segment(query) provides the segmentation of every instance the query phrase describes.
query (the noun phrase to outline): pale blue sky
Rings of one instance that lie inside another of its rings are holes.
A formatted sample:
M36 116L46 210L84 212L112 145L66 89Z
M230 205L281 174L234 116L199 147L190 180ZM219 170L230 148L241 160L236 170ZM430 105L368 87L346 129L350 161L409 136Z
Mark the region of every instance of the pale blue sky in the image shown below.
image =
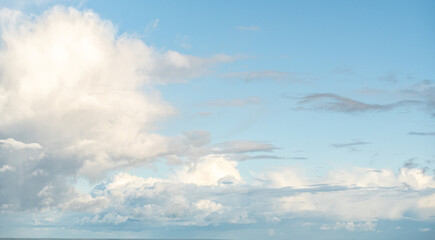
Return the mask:
M6 99L0 107L0 158L0 206L0 237L123 237L144 238L317 239L433 239L435 231L435 1L98 1L6 1L1 4L1 54L0 99ZM75 54L82 39L103 39L94 51L108 57L88 63L92 56ZM60 46L68 57L51 61L30 54L35 49L51 49ZM77 44L63 45L66 41L62 36L78 37ZM39 159L35 165L19 163L17 159ZM17 21L5 9L21 11ZM27 181L35 181L30 194L24 185ZM84 94L89 97L82 101L65 100L78 98ZM47 110L33 109L39 101ZM95 13L94 18L81 13L88 11ZM111 94L119 90L125 97Z

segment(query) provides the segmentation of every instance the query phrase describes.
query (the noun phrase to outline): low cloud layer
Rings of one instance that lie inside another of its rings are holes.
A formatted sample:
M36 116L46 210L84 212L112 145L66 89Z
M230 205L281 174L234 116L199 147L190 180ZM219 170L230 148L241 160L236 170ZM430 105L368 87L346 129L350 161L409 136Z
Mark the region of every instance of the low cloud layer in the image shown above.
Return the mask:
M435 180L419 169L402 168L397 173L386 169L360 169L336 171L316 180L303 175L296 169L289 168L268 172L258 177L261 181L251 184L244 183L237 171L236 163L220 158L209 158L200 162L213 168L214 172L209 172L209 168L205 166L195 169L192 175L189 169L183 170L174 179L143 178L124 173L120 173L99 185L92 191L92 197L84 196L72 200L64 205L65 209L80 209L90 215L80 220L84 224L97 224L102 221L112 225L117 225L127 221L140 221L149 224L190 225L199 226L225 224L249 224L259 222L277 222L300 217L309 217L313 219L332 218L338 221L336 225L324 225L321 230L375 231L376 222L383 219L398 220L411 216L416 219L425 220L435 214L434 195ZM222 178L213 178L214 174L221 174Z

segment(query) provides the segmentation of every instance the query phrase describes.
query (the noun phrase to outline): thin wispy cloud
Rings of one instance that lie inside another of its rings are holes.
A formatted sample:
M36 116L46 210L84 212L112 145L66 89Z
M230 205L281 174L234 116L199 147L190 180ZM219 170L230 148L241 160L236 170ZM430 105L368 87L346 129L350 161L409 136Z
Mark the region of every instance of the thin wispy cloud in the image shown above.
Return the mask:
M399 78L398 79L398 74L396 72L392 72L378 78L382 81L383 81L391 83L397 83Z
M252 25L248 26L240 25L239 26L235 26L236 29L246 31L259 31L261 28L258 26Z
M213 100L206 102L206 105L212 106L223 107L240 107L250 105L254 105L262 103L262 102L261 98L253 96L251 97L246 98L226 99L219 99Z
M268 71L259 71L237 72L233 72L220 75L220 77L231 79L240 79L245 81L248 82L263 81L268 80L280 81L289 80L296 80L294 75L290 73L271 70L266 70Z
M345 66L341 66L343 67L337 67L332 70L331 71L332 74L345 75L351 75L355 74L355 72L352 68Z
M345 143L341 143L331 144L331 146L338 148L345 148L358 146L370 144L369 142L359 141L355 140L357 141L354 141Z
M411 131L410 133L409 131L409 135L425 136L435 136L435 132L415 132Z
M279 148L271 144L263 142L257 141L242 141L237 141L227 142L216 144L213 146L217 148L216 150L217 152L230 153L239 153L258 152L270 152L275 150Z
M406 97L411 97L416 99L420 99L426 106L426 111L433 116L435 116L435 84L433 81L429 80L423 80L411 86L401 90L402 91L398 92Z
M299 109L314 110L324 110L340 112L349 113L361 112L374 111L387 111L392 110L396 108L408 106L414 106L422 103L421 101L413 100L404 100L393 103L387 104L374 104L366 103L337 95L329 93L323 94L314 94L303 97L298 101Z

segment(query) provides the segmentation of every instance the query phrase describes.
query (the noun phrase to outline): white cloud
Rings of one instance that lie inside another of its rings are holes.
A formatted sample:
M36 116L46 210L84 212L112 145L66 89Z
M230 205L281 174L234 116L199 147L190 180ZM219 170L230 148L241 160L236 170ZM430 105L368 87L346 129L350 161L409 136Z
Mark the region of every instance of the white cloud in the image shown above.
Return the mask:
M225 157L221 155L208 155L203 158L200 162L195 163L190 166L184 168L178 172L177 177L181 182L195 184L199 186L215 186L221 184L232 184L241 183L242 180L239 172L236 167L237 166L237 162L225 159Z
M418 230L421 232L427 232L431 231L431 229L426 227L427 228L419 228Z
M12 138L7 138L9 139L0 139L0 143L2 148L17 149L42 149L42 147L41 145L37 143L33 143L27 144L16 140Z
M15 171L15 168L11 166L6 164L6 165L1 166L0 169L0 173L2 172L11 171Z
M181 81L207 73L214 64L230 61L234 58L224 55L217 55L210 58L202 58L186 55L170 50L161 52L130 35L118 35L111 22L103 20L92 11L79 11L73 8L55 7L39 16L27 16L17 11L5 9L0 11L1 40L0 55L0 137L1 153L0 166L10 179L0 179L2 191L0 202L16 209L55 206L60 203L58 197L67 199L76 193L67 179L82 176L93 181L102 179L107 171L147 164L162 156L177 155L179 151L192 146L185 137L168 137L157 134L156 124L175 113L175 109L163 100L155 85ZM52 189L44 194L37 194L48 186ZM5 186L4 182L13 182L12 186ZM32 182L27 186L23 186L23 182ZM12 169L16 170L14 175L10 175Z
M295 195L293 196L283 197L279 199L280 208L285 211L291 211L289 212L296 211L311 211L316 210L316 208L312 201L310 195L312 194L308 193L303 193L301 194Z
M376 230L377 222L375 221L369 221L357 222L351 221L349 222L338 222L334 225L333 226L327 225L325 224L320 227L320 230L337 230L344 229L348 231L354 232L355 231L374 231Z
M401 168L396 175L392 170L386 169L377 169L355 168L351 171L332 171L328 177L328 184L334 184L343 185L351 187L371 187L375 188L386 187L398 187L416 189L435 188L435 182L432 176L425 174L422 169L414 168Z
M434 196L422 190L405 188L400 184L380 187L387 184L382 181L376 188L374 183L367 186L348 183L330 185L327 177L318 179L308 178L300 173L299 187L295 187L294 180L283 182L279 185L264 179L274 174L264 174L261 183L251 184L239 181L231 185L223 184L222 179L226 176L239 176L235 163L220 156L210 156L200 160L193 167L175 170L176 174L168 179L138 177L127 173L119 173L94 188L90 195L80 195L62 206L63 211L84 212L89 214L82 220L82 224L101 224L118 225L129 219L155 226L170 225L186 226L194 225L198 226L217 225L224 223L235 224L249 224L265 221L272 223L284 222L297 218L320 219L334 222L321 225L320 230L375 231L378 221L386 219L391 220L406 219L410 215L419 220L426 220L433 216L435 209L432 203ZM289 176L297 171L293 169L282 176ZM218 175L213 175L212 170L216 171ZM396 179L401 174L395 173ZM50 193L50 188L44 192Z
M152 133L154 122L168 116L174 111L168 104L161 100L158 93L150 88L148 96L142 93L141 87L152 82L152 71L157 62L154 56L159 54L139 40L123 36L116 38L114 29L110 23L99 19L93 12L80 12L74 9L55 8L34 20L27 20L2 28L2 39L4 43L0 53L2 76L0 90L3 100L0 106L0 131L9 137L35 141L34 146L43 145L46 151L62 158L87 159L81 164L80 171L83 175L93 178L98 177L103 171L144 161L167 151L165 138Z
M297 188L305 188L310 184L303 174L301 169L286 167L285 168L281 168L268 171L264 173L259 174L255 176L260 183L266 185L267 187L274 188L292 187Z

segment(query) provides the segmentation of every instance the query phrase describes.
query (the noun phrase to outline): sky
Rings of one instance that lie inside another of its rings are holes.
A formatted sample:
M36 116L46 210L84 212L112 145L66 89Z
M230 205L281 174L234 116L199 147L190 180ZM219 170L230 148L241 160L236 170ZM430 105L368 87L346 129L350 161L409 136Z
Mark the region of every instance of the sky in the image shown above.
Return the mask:
M83 238L253 239L435 239L435 7L434 1L169 1L103 1L5 0L0 6L0 237Z

